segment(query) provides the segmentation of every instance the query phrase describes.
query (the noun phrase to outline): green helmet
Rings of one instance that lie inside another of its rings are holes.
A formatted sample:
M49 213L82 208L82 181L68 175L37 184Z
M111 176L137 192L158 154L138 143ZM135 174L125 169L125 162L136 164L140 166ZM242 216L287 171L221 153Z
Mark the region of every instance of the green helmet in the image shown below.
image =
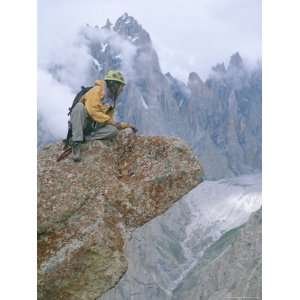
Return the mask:
M119 71L113 70L109 70L106 75L105 74L104 80L108 80L115 81L119 82L125 85L125 81L123 76L121 72Z

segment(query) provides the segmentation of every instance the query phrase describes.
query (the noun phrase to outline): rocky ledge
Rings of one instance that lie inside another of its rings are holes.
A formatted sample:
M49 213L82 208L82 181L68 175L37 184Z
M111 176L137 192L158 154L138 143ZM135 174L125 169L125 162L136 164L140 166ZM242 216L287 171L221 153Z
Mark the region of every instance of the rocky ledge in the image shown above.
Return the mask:
M203 172L199 162L191 151L181 140L173 138L138 136L125 129L118 136L114 142L95 141L82 145L82 162L74 163L70 157L60 162L55 162L63 146L59 143L46 145L39 153L38 158L38 299L93 300L109 289L115 286L127 269L127 262L123 252L124 243L134 229L166 211L170 206L202 181Z

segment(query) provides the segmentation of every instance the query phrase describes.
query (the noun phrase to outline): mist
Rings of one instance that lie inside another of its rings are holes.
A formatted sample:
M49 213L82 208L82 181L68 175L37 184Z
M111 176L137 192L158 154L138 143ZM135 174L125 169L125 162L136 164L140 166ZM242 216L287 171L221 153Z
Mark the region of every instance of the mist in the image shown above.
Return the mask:
M112 0L108 1L100 0L73 1L69 0L39 0L38 12L39 52L47 51L48 41L54 39L66 39L74 34L80 26L87 24L103 26L109 17L113 24L125 11L134 17L149 33L159 57L163 73L169 72L178 78L186 82L189 72L197 72L203 80L207 77L212 66L220 62L228 63L229 56L238 51L249 64L255 64L261 56L261 0L193 0L183 1L179 0L153 1L149 2L134 0Z

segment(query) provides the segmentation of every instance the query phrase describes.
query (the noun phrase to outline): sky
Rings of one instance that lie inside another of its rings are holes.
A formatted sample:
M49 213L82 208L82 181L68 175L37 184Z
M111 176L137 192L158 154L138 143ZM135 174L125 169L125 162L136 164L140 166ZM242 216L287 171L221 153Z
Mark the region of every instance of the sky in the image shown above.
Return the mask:
M227 64L231 55L237 51L241 54L247 64L254 65L261 57L261 0L168 0L162 1L155 0L149 1L128 0L38 0L38 42L39 64L49 53L61 48L65 41L74 39L80 26L87 23L91 25L104 25L107 18L113 23L126 12L137 20L150 35L154 46L157 51L163 73L169 72L176 77L186 82L189 73L196 71L204 80L208 75L212 66L219 62Z

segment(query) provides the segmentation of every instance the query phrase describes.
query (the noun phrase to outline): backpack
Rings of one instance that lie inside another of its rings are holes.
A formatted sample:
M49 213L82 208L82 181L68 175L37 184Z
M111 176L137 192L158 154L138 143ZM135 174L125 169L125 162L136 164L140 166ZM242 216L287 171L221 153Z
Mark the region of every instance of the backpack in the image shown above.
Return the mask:
M72 104L70 108L69 106L69 110L67 115L70 116L72 111L76 105L80 100L82 96L90 90L93 86L87 87L82 86L80 92L78 92L74 99ZM66 139L63 140L63 143L65 144L65 148L67 146L70 146L70 140L72 136L72 128L70 120L68 122L68 130Z

